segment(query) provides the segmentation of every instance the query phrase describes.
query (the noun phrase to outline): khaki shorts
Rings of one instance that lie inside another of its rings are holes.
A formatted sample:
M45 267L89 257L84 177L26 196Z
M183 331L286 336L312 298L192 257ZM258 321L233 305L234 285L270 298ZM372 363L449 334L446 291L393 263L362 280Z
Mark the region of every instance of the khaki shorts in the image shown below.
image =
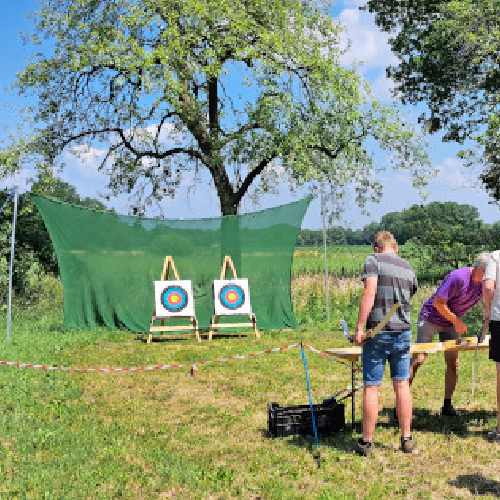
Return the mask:
M433 338L437 333L439 336L439 341L442 342L449 340L455 340L461 337L455 330L454 326L446 327L440 326L430 323L423 319L419 318L417 322L417 336L416 343L429 343L433 342Z

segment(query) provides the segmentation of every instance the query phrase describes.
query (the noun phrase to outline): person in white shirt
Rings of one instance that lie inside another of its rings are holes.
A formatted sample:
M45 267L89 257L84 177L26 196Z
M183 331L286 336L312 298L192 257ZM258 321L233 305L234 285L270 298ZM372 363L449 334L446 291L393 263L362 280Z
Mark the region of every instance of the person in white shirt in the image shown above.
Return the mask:
M490 257L486 266L483 282L483 296L485 303L485 308L483 330L483 336L489 325L490 338L489 349L489 358L496 362L497 382L497 411L498 415L497 422L497 428L488 434L488 439L492 442L500 442L500 250L491 253Z

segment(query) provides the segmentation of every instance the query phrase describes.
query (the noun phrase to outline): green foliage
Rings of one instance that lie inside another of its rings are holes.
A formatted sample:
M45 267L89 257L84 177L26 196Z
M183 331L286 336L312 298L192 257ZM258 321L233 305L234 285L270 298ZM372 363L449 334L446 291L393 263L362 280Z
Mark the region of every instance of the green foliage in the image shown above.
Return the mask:
M341 277L359 277L363 267L366 257L373 251L372 247L366 245L364 246L329 246L327 249L327 255L328 271L330 276ZM292 272L293 277L300 277L306 275L324 274L325 270L324 247L321 246L317 247L307 247L307 249L297 249L294 253Z
M500 31L500 3L496 0L414 0L410 2L395 2L391 0L370 0L367 5L370 11L375 13L377 24L394 35L390 41L393 51L400 61L399 66L389 68L388 73L397 83L396 89L405 104L425 102L430 110L421 114L421 120L427 123L431 132L445 130L443 140L463 143L468 139L475 139L479 150L470 149L462 154L472 162L481 162L485 167L480 177L494 199L499 201L500 158L499 121L500 71L498 56L498 42Z
M352 246L356 245L366 245L370 240L365 235L366 225L364 230L353 230L349 228L344 228L340 226L335 226L326 230L326 240L327 246L339 246L348 245ZM323 230L302 230L298 236L296 245L299 247L306 246L319 246L323 245Z
M449 202L444 203L434 202L424 206L413 205L407 212L407 218L413 228L413 236L401 251L401 256L413 260L418 260L418 271L425 275L431 274L442 277L455 268L473 265L477 255L480 251L488 249L489 239L487 229L478 218L478 213L477 209L468 205L461 205Z
M43 297L51 298L57 296L57 288L61 284L53 277L59 274L57 259L48 233L41 216L29 197L29 193L19 195L13 275L13 289L19 300L29 304L37 301ZM97 200L80 197L73 186L53 176L50 169L40 167L38 179L31 187L31 192L52 197L64 202L81 205L90 208L106 210L105 206ZM0 304L5 307L8 288L13 210L13 200L10 201L0 215ZM0 191L0 207L4 203L10 194L10 190Z
M467 251L473 252L483 247L496 248L500 245L500 222L492 225L483 223L479 218L478 210L474 206L452 202L434 202L426 205L415 205L408 209L396 212L391 212L384 215L378 223L374 221L367 224L360 230L354 230L338 226L329 228L326 232L326 239L329 252L344 252L343 248L346 244L356 253L355 246L365 245L371 248L376 232L383 230L389 231L394 235L400 246L413 239L425 245L432 245L442 249L442 253L447 252L446 262L457 263L467 257ZM297 239L297 247L318 247L323 246L323 232L319 230L302 230ZM468 248L458 251L459 245L451 248L445 247L446 243L451 240L462 243Z
M19 73L15 86L22 93L35 93L38 98L35 110L33 135L9 146L1 152L7 175L36 158L53 160L69 149L85 154L85 147L110 145L101 165L111 172L110 194L130 193L137 213L142 213L153 202L174 194L183 180L201 168L207 169L220 200L222 215L234 215L250 186L259 183L255 192L265 192L288 180L292 185L330 183L332 203L338 203L349 185L355 187L360 205L370 198L378 199L381 187L373 175L373 163L367 145L370 140L389 153L395 166L411 170L416 188L424 186L429 163L422 140L403 119L396 107L380 105L370 94L368 86L356 72L341 65L343 28L314 0L230 0L193 0L167 3L156 0L121 0L109 3L99 0L42 0L33 41L48 38L55 52L42 54Z

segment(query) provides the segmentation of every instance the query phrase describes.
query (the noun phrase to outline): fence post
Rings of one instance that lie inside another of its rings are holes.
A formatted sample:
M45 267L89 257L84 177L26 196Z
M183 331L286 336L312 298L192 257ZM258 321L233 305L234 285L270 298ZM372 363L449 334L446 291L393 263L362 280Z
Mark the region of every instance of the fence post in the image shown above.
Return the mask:
M326 305L325 303L326 311L326 322L329 323L329 284L328 267L327 252L326 233L325 210L325 198L324 191L322 191L321 196L321 207L323 227L324 252L325 262L325 293Z
M7 320L7 340L11 340L11 320L12 298L12 284L13 266L14 260L15 238L15 230L17 217L18 195L18 186L15 186L14 191L14 209L12 229L11 244L11 254L9 272L9 284L8 297Z

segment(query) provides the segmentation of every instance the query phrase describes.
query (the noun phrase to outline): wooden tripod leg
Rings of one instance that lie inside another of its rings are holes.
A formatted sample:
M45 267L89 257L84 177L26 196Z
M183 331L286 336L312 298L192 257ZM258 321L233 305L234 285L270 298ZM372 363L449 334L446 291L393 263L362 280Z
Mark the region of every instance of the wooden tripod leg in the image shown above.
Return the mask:
M198 323L196 317L192 317L191 322L195 330L195 334L198 342L201 342L201 339L199 333L198 327Z
M212 318L212 320L209 331L209 341L211 341L213 332L217 332L217 329L213 327L216 323L217 325L218 317L219 316L213 315Z
M256 315L254 314L251 315L251 319L253 326L254 332L257 339L260 339L260 334L257 329L256 320Z

